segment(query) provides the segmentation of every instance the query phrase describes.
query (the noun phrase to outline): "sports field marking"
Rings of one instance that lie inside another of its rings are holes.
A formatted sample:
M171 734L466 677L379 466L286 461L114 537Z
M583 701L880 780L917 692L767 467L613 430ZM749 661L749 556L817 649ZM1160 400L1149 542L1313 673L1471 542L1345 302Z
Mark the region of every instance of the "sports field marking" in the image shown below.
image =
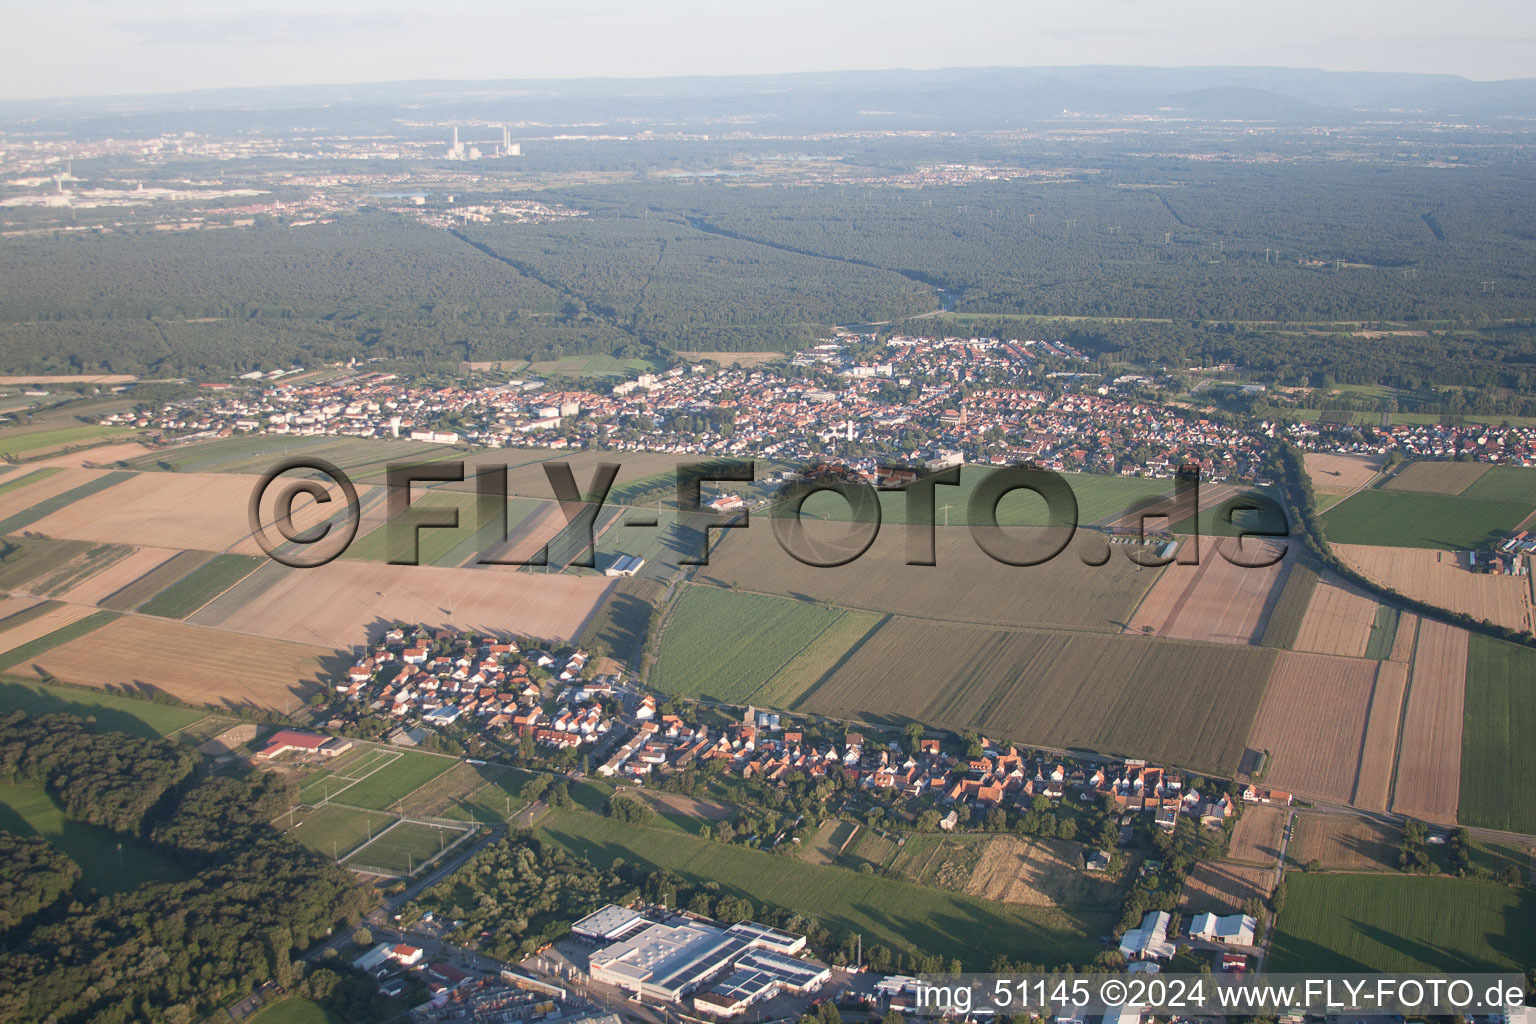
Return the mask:
M358 764L349 766L347 773L334 771L308 781L300 790L300 799L306 800L304 789L310 789L309 798L313 797L314 789L321 789L324 795L318 806L333 802L337 796L404 756L402 752L376 749ZM339 780L345 783L338 788L332 790L329 784ZM359 768L366 769L359 773Z
M340 863L364 873L382 873L400 875L414 874L435 862L478 829L473 823L453 825L402 817L341 859Z

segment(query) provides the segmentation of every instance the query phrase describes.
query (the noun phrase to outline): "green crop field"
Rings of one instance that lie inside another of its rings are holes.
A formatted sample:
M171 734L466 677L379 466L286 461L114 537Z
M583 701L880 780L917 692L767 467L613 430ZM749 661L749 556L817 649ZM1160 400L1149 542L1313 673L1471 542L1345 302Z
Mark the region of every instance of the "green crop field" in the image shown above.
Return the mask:
M144 737L164 736L207 717L206 711L156 703L78 687L58 686L23 680L0 679L0 708L18 709L34 715L58 712L94 718L99 730L123 732Z
M1288 650L1295 642L1308 605L1318 582L1318 573L1309 565L1310 559L1299 558L1291 564L1286 580L1267 621L1261 641L1264 646Z
M403 756L379 769L348 788L341 794L332 793L332 799L350 805L375 809L388 808L434 778L453 767L457 762L449 758L420 753L406 752Z
M1093 633L991 629L893 616L870 636L829 677L797 701L794 708L895 729L913 720L953 731L974 729L993 739L1145 758L1226 775L1237 767L1276 654L1267 648Z
M279 819L278 824L286 829L293 838L306 847L327 857L344 857L396 821L394 816L381 811L363 810L331 804L306 812L295 812L290 820L286 817Z
M605 866L618 858L670 870L696 882L717 882L723 890L812 917L836 933L861 933L866 947L878 941L891 947L960 958L968 970L986 970L996 955L1032 962L1088 962L1101 949L1096 939L1113 925L1105 914L1005 905L839 868L810 865L803 860L702 839L675 830L632 826L577 810L552 812L539 822L538 836Z
M849 652L853 650L885 620L884 616L869 612L845 611L749 696L753 703L787 709L803 693L819 684Z
M1459 819L1467 824L1524 833L1536 833L1536 651L1474 633L1470 638L1463 724L1463 743Z
M164 589L140 607L139 611L145 614L177 619L186 617L266 563L266 558L222 553Z
M47 840L73 860L81 869L83 883L104 893L124 892L152 880L178 880L187 877L182 869L133 837L67 818L58 802L40 786L0 784L0 829L19 835L37 835Z
M1496 466L1490 468L1461 493L1463 497L1498 500L1521 501L1536 506L1536 469Z
M792 658L843 614L840 610L804 601L735 592L716 588L687 586L675 606L660 641L660 654L649 685L663 692L705 697L731 702L743 702Z
M430 490L413 498L412 507L427 510L453 510L457 512L459 525L455 528L426 528L416 531L395 525L396 539L391 543L391 523L383 523L365 535L355 539L342 557L346 559L385 562L397 553L408 556L415 549L417 564L453 567L487 553L504 540L499 523L491 522L481 528L478 518L476 494L449 490ZM541 502L525 498L512 498L507 503L507 529L509 533L542 506ZM411 545L412 532L416 534L416 544Z
M413 872L466 836L470 827L452 827L411 820L402 820L360 848L349 858L344 858L344 863L362 868L372 867L402 873Z
M1278 919L1268 970L1275 972L1362 971L1402 972L1523 970L1536 960L1536 890L1462 879L1376 874L1308 874L1291 872L1286 875L1287 902Z
M91 425L81 425L53 429L11 433L0 433L0 457L23 455L106 438L125 439L134 436L133 428Z
M1438 494L1364 489L1328 511L1322 521L1328 540L1335 543L1459 550L1476 548L1513 530L1533 510L1530 502L1482 499Z

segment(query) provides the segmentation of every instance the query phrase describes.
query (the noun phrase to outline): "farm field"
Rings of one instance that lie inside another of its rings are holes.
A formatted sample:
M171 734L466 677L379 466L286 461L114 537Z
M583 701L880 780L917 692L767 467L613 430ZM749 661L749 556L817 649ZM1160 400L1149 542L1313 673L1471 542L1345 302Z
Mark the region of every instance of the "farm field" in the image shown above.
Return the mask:
M899 950L915 950L961 959L967 969L986 969L997 954L1031 962L1088 961L1099 949L1097 937L1111 927L1113 914L1008 906L835 867L821 867L798 859L697 838L676 831L632 826L575 810L554 811L539 822L538 836L605 866L617 858L671 870L695 882L716 881L724 890L816 918L835 933L861 933L866 945L879 942Z
M99 600L98 604L102 607L120 611L129 611L138 607L179 580L195 572L215 557L211 552L180 551L163 563L116 591Z
M1381 490L1364 490L1328 510L1321 522L1329 542L1339 544L1462 550L1477 548L1510 532L1533 511L1529 502L1487 500L1438 494Z
M46 580L58 573L63 567L92 549L93 545L84 542L55 540L37 537L7 537L0 540L0 591L35 593L45 597Z
M712 351L699 351L695 352L680 352L678 356L691 360L711 360L728 367L738 363L744 367L751 367L786 358L786 353L775 351L749 352Z
M1304 455L1304 464L1315 491L1319 493L1346 493L1368 485L1375 479L1385 460L1384 456L1374 455L1342 455L1329 453L1309 452Z
M163 548L135 548L130 554L96 571L60 595L65 600L76 604L95 605L171 559L178 552Z
M639 358L621 359L605 354L568 356L557 360L534 362L528 365L526 372L535 375L561 375L581 377L613 377L622 378L631 373L641 373L653 371L656 367L650 360ZM783 358L784 353L776 353L776 357Z
M1267 899L1272 890L1275 877L1275 866L1255 866L1218 861L1200 861L1193 866L1187 875L1178 906L1180 911L1188 915L1207 912L1219 914L1238 913L1249 898Z
M351 475L356 482L371 476L374 470L382 476L384 465L391 461L430 461L462 454L465 449L427 442L392 439L315 437L279 437L258 435L192 443L159 450L128 462L132 468L183 473L232 473L258 476L283 459L298 456L325 459Z
M559 642L575 638L615 581L603 577L513 572L509 567L455 568L391 565L338 560L316 569L294 569L274 563L268 564L190 618L198 624L340 649L352 646L398 621L532 635Z
M1529 578L1473 572L1466 564L1466 554L1428 549L1335 544L1332 548L1340 558L1366 576L1409 597L1511 628L1528 632L1536 631L1536 612L1533 608Z
M0 479L0 495L4 495L10 492L38 483L59 472L59 468L39 468L24 472L8 472L4 479Z
M753 703L786 709L805 691L815 686L833 670L841 658L854 649L884 621L883 617L869 612L845 611L786 662L757 689L748 696Z
M1276 924L1268 969L1275 972L1362 971L1521 971L1536 959L1536 891L1471 880L1418 876L1305 874L1294 872L1287 874L1287 903Z
M1267 649L1118 635L998 630L894 617L877 629L833 674L795 703L797 709L895 727L913 720L956 731L976 729L993 739L1148 758L1221 774L1236 768L1275 654Z
M28 646L58 630L80 621L92 615L93 610L89 607L54 603L41 614L28 615L25 621L12 625L0 634L0 667L13 665L22 658L21 649Z
M13 534L32 529L34 524L73 502L112 487L133 475L128 473L87 470L64 470L39 482L0 496L0 534Z
M134 431L130 428L84 424L76 426L21 432L8 431L0 432L0 457L32 455L70 446L90 443L107 437L133 437Z
M1164 569L1131 618L1126 631L1157 636L1235 644L1256 644L1264 632L1267 614L1279 599L1289 568L1290 558L1262 568L1236 566L1216 551L1214 542L1204 542L1198 565L1170 564ZM1279 550L1263 542L1253 544L1256 561L1261 548L1271 558Z
M266 1006L247 1019L247 1024L342 1024L342 1019L315 1002L298 997L288 997Z
M96 444L88 448L66 449L62 453L30 458L29 464L58 468L93 468L116 465L149 453L154 450L139 441L110 441L106 443Z
M280 642L214 630L169 620L129 616L109 621L89 636L75 639L30 658L32 669L67 682L96 687L119 686L161 690L191 704L212 704L281 710L293 708L315 691L316 681L337 668L331 662L336 653L330 648Z
M1321 869L1343 871L1396 871L1402 835L1401 826L1377 820L1316 813L1301 813L1296 818L1296 826L1287 859L1291 866L1304 867L1315 859Z
M838 609L802 601L687 585L673 607L660 639L660 655L647 683L662 692L742 703L843 615Z
M1332 575L1325 575L1319 580L1294 641L1294 649L1318 653L1360 657L1364 656L1377 620L1377 603L1372 597Z
M1391 477L1382 487L1387 490L1397 490L1450 495L1462 494L1490 469L1488 463L1441 461L1416 461L1409 464Z
M1469 634L1462 629L1427 619L1420 624L1404 716L1391 810L1437 822L1456 822L1463 750L1463 721L1468 665ZM1493 777L1479 777L1478 783L1488 785Z
M1376 675L1375 662L1304 653L1280 652L1263 697L1247 746L1270 753L1264 776L1267 785L1305 795L1348 803L1355 789L1367 712Z
M1523 501L1536 506L1536 469L1505 466L1492 466L1461 493L1466 497L1500 500Z
M980 852L964 890L969 894L1005 903L1044 907L1099 907L1113 911L1123 896L1123 887L1115 877L1087 872L1084 868L1083 846L1072 841L1029 837L1000 836L982 841Z
M288 816L278 819L278 824L303 846L318 853L334 858L344 857L396 821L395 816L380 811L364 810L331 804L293 815L291 826Z
M453 529L429 528L417 531L417 544L414 550L419 564L453 567L481 557L508 557L491 554L503 540L498 523L479 527L476 494L435 489L413 498L411 507L426 510L452 510L457 513L459 526ZM356 537L342 557L351 560L386 562L397 556L409 557L413 549L409 541L411 530L397 528L399 551L390 544L390 525L387 520L387 501L380 499L371 506ZM538 513L541 520L552 512L559 513L556 503L517 498L507 501L507 529L510 536ZM552 528L540 532L536 544L532 539L516 555L530 558L537 546L548 540ZM378 524L370 531L364 532L371 523ZM562 522L556 514L555 522Z
M1260 642L1264 646L1289 650L1294 644L1319 579L1318 573L1305 553L1299 552L1295 557L1279 595L1269 613Z
M1459 811L1460 819L1467 824L1536 834L1536 747L1531 738L1536 735L1536 651L1477 635L1470 638L1467 665Z
M1271 805L1253 805L1245 808L1233 831L1227 857L1233 860L1261 864L1274 864L1279 862L1283 829L1287 811L1283 807Z
M1377 662L1377 673L1371 696L1360 756L1360 765L1351 802L1354 806L1381 812L1388 811L1396 766L1404 695L1408 683L1409 667L1405 662Z
M32 524L32 529L50 536L125 544L221 551L248 538L247 505L255 480L231 475L124 473L125 479L105 491L83 496ZM306 525L296 516L296 523L301 529Z
M188 877L181 868L135 838L98 826L66 818L61 805L42 787L0 783L0 829L19 835L36 835L47 840L81 868L81 884L107 894L129 891L145 882L179 880Z
M145 614L174 619L184 618L239 582L265 563L265 559L245 555L223 554L218 555L169 586L139 607L139 611Z
M207 717L203 711L146 701L78 687L56 686L13 678L0 679L0 708L23 710L29 714L66 713L95 719L97 730L122 732L142 737L160 737L184 728Z
M896 525L883 525L870 549L855 561L832 570L804 565L783 551L765 522L743 529L721 531L727 535L710 553L710 565L700 568L693 581L739 590L788 596L804 596L839 607L972 624L1002 625L1056 625L1072 629L1120 632L1137 603L1155 580L1160 570L1139 567L1124 554L1128 546L1108 544L1104 535L1081 530L1063 554L1037 566L1011 566L995 561L979 548L967 527L935 528L935 566L907 565L909 535L926 551L927 531ZM1039 552L1060 542L1060 533L1013 527L1007 534ZM1109 559L1103 566L1084 565L1081 555Z
M1420 619L1418 615L1407 612L1400 612L1397 627L1393 640L1392 648L1388 655L1390 661L1407 662L1411 660L1417 639L1418 627Z

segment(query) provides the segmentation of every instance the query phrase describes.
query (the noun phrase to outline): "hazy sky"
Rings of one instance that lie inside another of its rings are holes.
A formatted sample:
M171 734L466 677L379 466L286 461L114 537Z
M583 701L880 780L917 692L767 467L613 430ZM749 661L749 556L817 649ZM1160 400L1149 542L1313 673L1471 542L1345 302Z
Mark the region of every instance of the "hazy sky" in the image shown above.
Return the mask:
M645 76L855 69L1089 64L1264 65L1452 73L1482 80L1536 76L1536 0L1011 0L573 0L569 4L439 0L407 6L395 0L269 0L253 4L179 0L48 0L42 3L7 1L4 14L9 44L0 67L0 99L167 91L192 88L450 78Z

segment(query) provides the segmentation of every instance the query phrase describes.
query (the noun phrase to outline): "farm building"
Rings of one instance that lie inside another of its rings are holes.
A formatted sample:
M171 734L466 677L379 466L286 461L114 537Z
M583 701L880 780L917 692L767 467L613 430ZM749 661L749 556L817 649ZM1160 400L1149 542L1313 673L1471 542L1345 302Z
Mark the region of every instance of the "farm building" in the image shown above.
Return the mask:
M1237 914L1218 917L1211 913L1203 913L1194 917L1190 926L1190 938L1235 945L1250 946L1254 945L1256 922L1252 916Z
M633 577L645 564L645 559L635 555L625 554L619 556L605 568L604 574L609 577Z
M1128 960L1145 959L1167 960L1175 954L1175 944L1167 938L1167 930L1172 917L1167 911L1147 912L1138 927L1127 930L1120 943L1119 950Z

